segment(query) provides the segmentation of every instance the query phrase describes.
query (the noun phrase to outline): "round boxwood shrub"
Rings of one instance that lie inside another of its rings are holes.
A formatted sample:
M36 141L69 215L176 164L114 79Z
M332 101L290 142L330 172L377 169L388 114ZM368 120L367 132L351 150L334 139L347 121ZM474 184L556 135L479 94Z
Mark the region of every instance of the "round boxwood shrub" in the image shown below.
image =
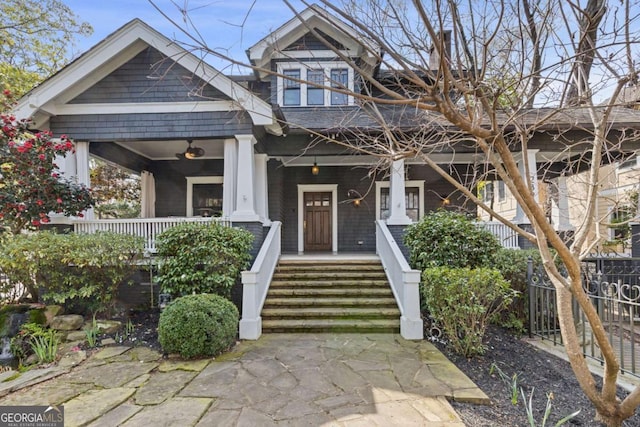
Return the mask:
M222 297L212 294L197 294L178 298L163 310L159 320L158 333L159 342L166 353L176 353L185 358L191 358L203 356L215 356L227 350L234 342L238 331L239 313L234 304Z

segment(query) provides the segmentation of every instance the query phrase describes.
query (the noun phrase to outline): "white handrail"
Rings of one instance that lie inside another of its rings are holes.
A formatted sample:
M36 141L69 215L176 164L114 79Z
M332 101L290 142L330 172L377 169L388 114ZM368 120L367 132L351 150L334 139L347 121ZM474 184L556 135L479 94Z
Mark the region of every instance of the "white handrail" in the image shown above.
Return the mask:
M73 220L74 232L79 233L91 234L101 231L115 232L115 233L136 235L144 238L146 251L152 253L156 252L155 242L156 236L167 229L184 222L190 222L207 223L216 222L226 226L231 226L231 222L226 219L209 217L162 217L158 218L142 218L120 219L86 220Z
M376 224L376 249L386 273L388 280L401 313L400 324L400 330L402 338L413 340L423 340L423 323L420 314L420 297L419 293L420 271L411 269L384 221L378 220Z
M242 315L239 327L239 335L240 339L255 340L259 338L262 332L261 318L260 314L266 298L267 293L281 253L281 222L274 220L250 271L242 271L243 294Z
M517 233L503 223L495 221L479 221L475 223L480 227L490 232L496 237L504 248L513 249L519 249L518 238Z

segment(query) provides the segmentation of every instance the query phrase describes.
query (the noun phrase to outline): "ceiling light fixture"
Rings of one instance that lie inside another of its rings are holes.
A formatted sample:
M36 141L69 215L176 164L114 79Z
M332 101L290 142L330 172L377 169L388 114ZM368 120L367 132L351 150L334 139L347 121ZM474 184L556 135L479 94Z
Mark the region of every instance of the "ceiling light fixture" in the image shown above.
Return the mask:
M188 146L186 150L182 153L176 153L176 157L179 159L185 158L188 159L195 159L203 156L205 153L204 149L199 147L192 147L193 140L187 140Z

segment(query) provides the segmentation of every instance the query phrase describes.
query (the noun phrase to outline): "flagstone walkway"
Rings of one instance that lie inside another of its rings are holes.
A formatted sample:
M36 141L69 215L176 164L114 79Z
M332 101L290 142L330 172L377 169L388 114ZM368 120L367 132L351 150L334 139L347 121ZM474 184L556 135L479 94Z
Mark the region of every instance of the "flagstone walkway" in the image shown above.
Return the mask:
M430 343L407 341L396 335L384 334L271 334L257 340L241 342L232 351L213 360L182 361L178 359L164 359L158 353L146 348L106 347L85 361L51 379L12 392L0 399L0 405L64 405L65 426L253 426L464 426L446 399L488 403L488 397ZM9 381L1 384L0 391L20 388ZM42 378L52 377L50 372Z

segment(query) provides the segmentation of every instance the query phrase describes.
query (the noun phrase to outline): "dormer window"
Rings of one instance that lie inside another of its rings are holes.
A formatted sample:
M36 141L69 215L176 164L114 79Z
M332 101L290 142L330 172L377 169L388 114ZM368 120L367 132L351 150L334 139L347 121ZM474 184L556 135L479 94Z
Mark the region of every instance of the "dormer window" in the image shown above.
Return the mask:
M318 62L312 63L293 62L289 63L278 63L277 72L282 75L277 77L278 93L278 103L284 107L297 106L340 106L353 105L353 97L345 93L336 92L327 88L337 88L352 91L354 90L354 72L343 62Z

